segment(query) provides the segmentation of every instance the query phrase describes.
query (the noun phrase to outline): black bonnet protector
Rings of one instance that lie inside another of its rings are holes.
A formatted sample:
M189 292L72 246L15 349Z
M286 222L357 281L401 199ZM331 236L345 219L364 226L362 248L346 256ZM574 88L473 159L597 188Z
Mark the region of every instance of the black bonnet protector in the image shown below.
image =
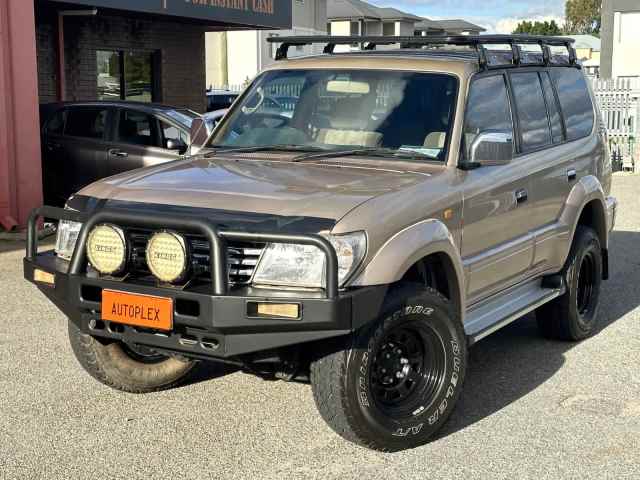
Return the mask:
M89 214L106 207L117 209L123 209L134 210L140 213L147 213L155 215L162 215L181 216L194 218L207 219L216 224L219 229L252 232L264 232L284 234L304 234L328 232L335 226L336 221L332 219L300 216L284 216L252 212L245 212L221 209L183 206L103 199L86 196L78 195L73 197L67 202L67 207L77 211Z

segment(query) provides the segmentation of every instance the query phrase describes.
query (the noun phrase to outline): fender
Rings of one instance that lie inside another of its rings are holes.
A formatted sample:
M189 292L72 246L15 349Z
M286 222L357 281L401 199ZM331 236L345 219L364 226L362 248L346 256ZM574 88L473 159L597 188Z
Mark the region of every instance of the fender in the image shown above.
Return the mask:
M409 226L392 236L377 252L356 278L351 282L352 286L386 285L399 281L414 264L426 256L437 253L446 255L451 261L458 285L457 299L451 299L458 308L461 320L464 321L464 310L461 306L465 304L462 292L465 292L465 281L463 265L454 239L446 225L437 219L428 219ZM409 249L409 245L418 247Z
M593 175L588 175L581 178L576 185L574 185L566 201L559 220L560 225L568 228L569 232L568 241L563 244L561 250L561 266L566 262L579 220L586 205L595 200L596 201L592 219L596 232L600 239L601 245L604 250L608 250L609 238L609 231L608 227L606 195L598 178Z

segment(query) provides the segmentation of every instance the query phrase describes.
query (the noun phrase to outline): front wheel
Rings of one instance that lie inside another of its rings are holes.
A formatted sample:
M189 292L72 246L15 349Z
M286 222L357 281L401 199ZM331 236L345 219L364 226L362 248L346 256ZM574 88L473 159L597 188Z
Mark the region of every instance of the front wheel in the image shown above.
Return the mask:
M196 362L189 360L163 355L143 346L130 346L120 342L102 343L92 336L83 333L73 322L69 320L69 338L74 353L79 363L89 374L102 383L116 389L132 393L145 393L163 390L176 386L183 382L192 370Z
M397 292L387 303L386 312L378 321L348 338L342 347L316 360L311 366L311 383L316 404L323 418L335 432L354 443L377 450L392 451L415 447L424 443L441 428L453 410L461 391L466 368L466 342L461 323L447 300L434 290L421 287L405 287Z

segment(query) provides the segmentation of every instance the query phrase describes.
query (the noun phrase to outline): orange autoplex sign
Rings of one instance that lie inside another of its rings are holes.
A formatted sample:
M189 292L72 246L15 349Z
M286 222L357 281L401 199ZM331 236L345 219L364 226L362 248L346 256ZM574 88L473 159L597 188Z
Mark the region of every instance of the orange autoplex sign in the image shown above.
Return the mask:
M99 7L153 14L166 15L208 22L223 28L225 23L236 28L240 27L278 29L290 29L292 25L292 0L134 0L53 0L92 7Z

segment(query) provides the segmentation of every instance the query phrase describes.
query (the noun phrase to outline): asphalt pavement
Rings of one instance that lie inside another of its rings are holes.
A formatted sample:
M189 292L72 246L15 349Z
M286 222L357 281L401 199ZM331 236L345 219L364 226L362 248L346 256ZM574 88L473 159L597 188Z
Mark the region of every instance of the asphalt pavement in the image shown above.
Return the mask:
M544 340L537 333L533 316L525 317L472 347L464 395L443 432L430 445L394 454L372 452L347 443L332 433L317 414L308 384L269 382L235 371L204 365L194 383L171 391L139 396L114 391L94 381L78 365L69 347L65 317L32 286L22 280L22 243L0 242L0 468L0 479L287 479L528 479L640 479L640 176L616 176L613 191L620 201L619 219L611 240L611 279L604 284L600 314L601 332L585 342L574 344Z

